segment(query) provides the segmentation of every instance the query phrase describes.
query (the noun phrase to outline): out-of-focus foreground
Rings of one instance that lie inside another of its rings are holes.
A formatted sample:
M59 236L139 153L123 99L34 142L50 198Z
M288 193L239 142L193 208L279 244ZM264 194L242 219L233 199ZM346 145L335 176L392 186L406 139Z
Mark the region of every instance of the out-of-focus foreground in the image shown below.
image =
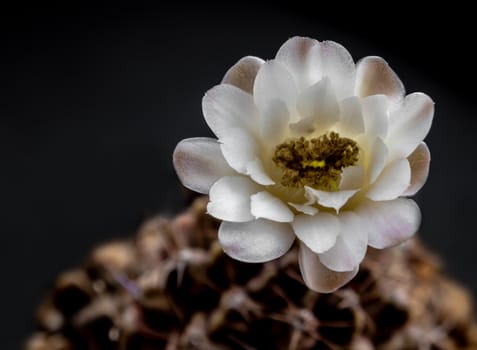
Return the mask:
M206 198L198 198L186 212L173 218L156 217L146 222L133 239L108 243L95 249L82 266L61 274L37 312L38 331L27 341L26 350L121 349L201 349L205 350L232 349L361 349L477 349L477 328L474 323L471 298L467 292L444 275L436 258L415 239L401 246L381 251L370 250L357 277L343 289L331 294L317 294L307 289L302 282L298 267L295 247L280 259L264 264L242 264L225 256L216 240L218 222L205 214Z

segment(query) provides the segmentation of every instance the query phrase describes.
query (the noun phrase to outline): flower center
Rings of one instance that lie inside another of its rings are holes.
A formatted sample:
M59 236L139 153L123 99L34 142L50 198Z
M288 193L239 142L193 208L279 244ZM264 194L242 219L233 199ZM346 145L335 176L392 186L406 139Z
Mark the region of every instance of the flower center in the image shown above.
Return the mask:
M330 132L322 135L316 138L306 139L303 137L291 139L277 145L273 157L273 161L277 166L283 170L281 185L288 187L298 187L309 186L320 190L333 191L337 190L340 182L343 168L354 165L358 160L359 148L356 142L348 138L340 137L338 133L334 132Z

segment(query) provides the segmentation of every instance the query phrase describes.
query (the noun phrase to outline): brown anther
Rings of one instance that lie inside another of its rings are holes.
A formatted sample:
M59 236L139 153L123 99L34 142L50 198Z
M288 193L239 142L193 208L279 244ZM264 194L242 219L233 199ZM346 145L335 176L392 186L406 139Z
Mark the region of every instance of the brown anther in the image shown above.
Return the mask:
M356 142L348 138L340 137L338 133L334 132L321 135L317 138L313 138L308 140L303 137L286 141L276 147L273 158L274 163L283 170L281 185L288 187L297 187L310 186L316 189L331 191L337 190L340 181L343 168L354 165L358 160L359 148Z

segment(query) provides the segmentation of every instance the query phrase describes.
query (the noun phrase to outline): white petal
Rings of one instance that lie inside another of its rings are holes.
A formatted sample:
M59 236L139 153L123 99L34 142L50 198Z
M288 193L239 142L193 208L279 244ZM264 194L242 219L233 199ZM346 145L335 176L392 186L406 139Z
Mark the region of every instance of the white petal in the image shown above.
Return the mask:
M238 172L243 174L247 174L247 165L252 162L257 158L257 145L255 140L252 135L244 129L238 128L231 128L223 132L221 139L220 137L221 149L224 157L229 165Z
M256 218L263 218L278 222L289 222L293 221L294 216L293 212L289 209L287 205L278 198L266 191L262 191L251 196L251 211L252 215Z
M354 95L354 86L356 70L354 62L348 51L341 45L332 41L325 41L311 48L310 54L315 61L316 69L321 73L321 77L329 77L334 91L339 101L340 100Z
M362 187L364 180L364 176L365 174L363 166L358 165L356 166L351 166L344 168L341 175L341 179L339 189L344 191L345 190L358 189Z
M284 65L275 60L271 60L264 63L261 67L256 77L253 92L253 97L257 106L263 111L266 109L271 101L281 100L286 104L287 108L292 114L295 108L297 92L296 82L295 82L294 78Z
M367 228L360 217L352 212L344 212L339 215L340 225L340 233L334 246L329 250L319 255L321 261L325 266L334 271L353 271L361 262L366 254L368 237Z
M390 153L390 158L393 159L408 157L411 152L415 150L428 133L432 123L434 112L434 103L427 95L420 93L414 93L407 96L403 101L399 107L391 112L390 119L389 134L386 140Z
M260 187L249 179L242 176L227 176L218 180L210 189L209 198L210 201L207 206L207 210L209 214L219 219L236 222L245 222L255 219L251 213L250 200L251 195L259 191Z
M246 174L250 176L253 180L259 184L264 185L272 185L276 183L270 178L266 172L263 167L263 165L260 159L256 158L256 159L246 164Z
M361 100L362 106L362 110L365 128L366 132L371 138L378 137L386 137L388 130L388 114L387 116L388 101L385 95L374 95L365 98Z
M307 205L315 204L317 200L316 196L310 191L306 191L306 189L304 195L307 200L308 201L304 204Z
M419 227L421 220L421 214L418 206L413 200L405 198L399 198L392 201L385 201L379 202L367 201L362 203L355 211L363 220L366 223L368 231L368 244L374 248L381 249L396 245L406 240L416 233Z
M223 176L235 174L235 172L227 163L224 158L220 149L219 143L215 139L207 138L191 138L180 141L173 152L173 164L180 180L184 186L194 191L205 194L208 193L213 183Z
M374 56L370 56L364 58L357 63L355 93L357 96L364 97L381 94L388 96L392 101L396 102L403 98L405 92L404 87L401 81L394 71L390 67L386 61L380 57Z
M408 158L410 164L411 172L411 182L409 186L403 194L403 196L411 196L417 193L422 187L426 181L429 173L430 161L430 152L426 144L422 142L416 149Z
M272 260L281 256L287 252L293 243L295 237L289 224L283 224L260 219L244 223L223 222L220 227L218 233L218 238L226 254L235 259L246 262L264 262Z
M289 202L287 203L290 205L298 211L304 214L312 216L318 213L318 209L310 205L306 204L301 204Z
M365 129L360 100L358 97L354 96L345 99L340 102L340 111L341 113L339 123L339 129L346 134L351 135L357 135L363 133Z
M315 131L315 119L312 115L311 117L306 117L294 123L289 123L290 130L292 133L298 136L305 136L310 134Z
M339 105L331 87L330 79L326 77L303 91L299 96L297 102L297 108L302 117L313 117L317 127L320 129L327 129L339 120Z
M259 123L260 133L262 138L264 142L277 143L284 138L284 134L288 125L290 117L289 112L286 105L283 101L279 100L272 100L265 108L262 113L260 117Z
M233 85L252 95L255 78L259 69L264 62L263 60L257 57L251 56L247 56L242 58L234 65L227 71L222 81L223 84L228 84Z
M202 102L202 106L204 117L208 125L218 138L220 139L226 130L237 127L246 129L252 132L257 129L258 115L258 111L251 95L234 86L226 84L222 84L216 86L207 92L203 98Z
M366 194L367 197L376 201L382 201L391 200L401 196L408 187L410 183L411 175L410 165L407 159L399 159L387 165L377 179L370 187Z
M314 253L321 253L331 248L335 244L340 228L339 221L335 215L328 213L322 213L320 212L313 216L303 215L298 215L292 223L293 228L297 237L309 247Z
M315 197L318 203L322 206L335 209L337 214L341 208L353 195L360 190L345 190L332 192L326 191L317 190L307 186L305 186L305 191L309 193L311 196Z
M335 291L346 284L354 277L355 277L358 271L358 266L355 270L347 272L337 272L329 269L321 263L318 255L312 252L306 245L302 243L299 250L299 265L304 281L309 288L320 293L330 293Z
M310 50L313 46L318 45L318 41L316 40L304 37L293 37L284 43L277 52L276 60L284 64L294 77L300 90L307 86L311 85L318 80L318 76L312 74L311 67L312 61L310 58Z
M374 142L371 148L368 172L369 174L368 182L371 184L374 182L381 173L385 166L388 155L388 150L381 138L377 137Z

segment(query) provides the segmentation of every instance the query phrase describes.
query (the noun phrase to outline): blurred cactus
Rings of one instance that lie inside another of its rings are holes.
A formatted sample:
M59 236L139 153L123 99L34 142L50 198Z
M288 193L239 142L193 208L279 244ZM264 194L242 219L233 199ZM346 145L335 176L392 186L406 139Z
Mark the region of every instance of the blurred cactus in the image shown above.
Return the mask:
M26 343L26 350L131 349L145 350L162 349L170 350L179 349L189 350L266 349L288 350L309 349L348 349L352 350L387 349L477 349L477 328L473 321L471 298L467 292L443 275L438 260L421 246L417 238L395 248L382 251L369 250L357 277L342 289L332 294L318 294L307 289L302 282L298 267L295 247L280 259L264 264L247 264L228 258L222 251L216 239L218 222L205 214L206 198L200 198L195 201L188 211L172 219L157 217L145 223L134 240L106 244L94 250L83 266L59 276L52 290L37 311L38 331Z

